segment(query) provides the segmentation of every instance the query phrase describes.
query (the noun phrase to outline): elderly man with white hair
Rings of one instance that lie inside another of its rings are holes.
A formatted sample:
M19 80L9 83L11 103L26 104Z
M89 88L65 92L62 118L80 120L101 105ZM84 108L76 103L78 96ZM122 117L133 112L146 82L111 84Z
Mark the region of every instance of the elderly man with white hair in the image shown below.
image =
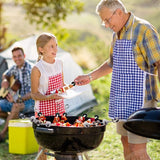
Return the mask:
M158 86L158 78L160 81L160 45L159 36L154 26L148 22L135 16L133 13L127 11L123 3L119 0L101 0L97 6L96 11L102 20L102 23L106 28L110 28L113 32L113 39L111 44L110 55L109 59L106 61L99 67L88 74L79 76L75 79L76 85L83 85L87 84L93 80L95 80L112 72L112 79L110 96L109 109L109 117L113 119L119 119L119 122L117 124L117 133L121 135L121 141L123 145L124 153L124 160L151 160L146 150L147 138L139 136L127 131L123 127L124 122L128 119L128 117L136 111L144 107L156 107L158 99L160 101Z

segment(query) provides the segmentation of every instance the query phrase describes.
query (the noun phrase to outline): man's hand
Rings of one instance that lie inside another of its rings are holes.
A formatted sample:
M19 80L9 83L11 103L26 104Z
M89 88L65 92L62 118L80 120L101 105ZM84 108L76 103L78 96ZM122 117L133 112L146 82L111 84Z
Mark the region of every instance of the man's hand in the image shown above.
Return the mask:
M14 102L13 96L9 93L8 94L6 97L7 100L12 103Z
M1 87L7 89L9 88L9 83L7 79L4 79L1 83Z
M77 85L81 86L82 85L88 85L86 84L90 83L91 80L90 79L89 75L81 75L77 77L74 81L76 84Z

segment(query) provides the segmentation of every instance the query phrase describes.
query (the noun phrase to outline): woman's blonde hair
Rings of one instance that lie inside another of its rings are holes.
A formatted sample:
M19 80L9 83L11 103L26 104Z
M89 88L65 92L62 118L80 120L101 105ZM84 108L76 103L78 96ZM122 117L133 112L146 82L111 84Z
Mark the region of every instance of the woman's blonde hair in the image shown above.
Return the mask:
M53 37L56 41L57 44L57 39L56 38L53 34L44 32L45 33L40 34L37 39L36 43L38 55L38 60L36 61L38 61L42 58L43 54L39 51L39 47L43 48Z
M126 13L127 13L127 10L124 5L121 1L122 0L101 0L98 4L96 8L96 13L99 14L104 7L108 8L114 12L115 10L119 8L120 9Z

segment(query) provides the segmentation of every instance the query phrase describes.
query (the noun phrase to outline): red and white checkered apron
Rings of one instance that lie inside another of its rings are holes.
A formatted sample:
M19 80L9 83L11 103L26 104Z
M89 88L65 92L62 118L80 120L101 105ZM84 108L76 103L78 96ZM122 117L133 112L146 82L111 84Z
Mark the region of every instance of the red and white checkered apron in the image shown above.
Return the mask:
M43 115L48 116L55 116L56 113L58 113L62 116L65 111L64 100L62 99L58 100L54 100L55 99L51 100L44 100L40 101L39 106L39 110ZM52 93L50 92L56 89L60 89L59 88L63 87L63 80L61 72L60 74L58 74L54 76L49 76L48 89L46 93L46 95L48 95Z

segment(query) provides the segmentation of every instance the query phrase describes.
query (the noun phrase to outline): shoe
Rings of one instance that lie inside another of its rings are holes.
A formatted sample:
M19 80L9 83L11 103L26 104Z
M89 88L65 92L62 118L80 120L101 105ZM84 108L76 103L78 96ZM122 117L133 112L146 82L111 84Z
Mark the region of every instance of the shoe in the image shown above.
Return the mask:
M0 119L0 126L4 124L5 120L4 119Z
M0 143L5 142L5 138L2 138L1 134L0 136Z

